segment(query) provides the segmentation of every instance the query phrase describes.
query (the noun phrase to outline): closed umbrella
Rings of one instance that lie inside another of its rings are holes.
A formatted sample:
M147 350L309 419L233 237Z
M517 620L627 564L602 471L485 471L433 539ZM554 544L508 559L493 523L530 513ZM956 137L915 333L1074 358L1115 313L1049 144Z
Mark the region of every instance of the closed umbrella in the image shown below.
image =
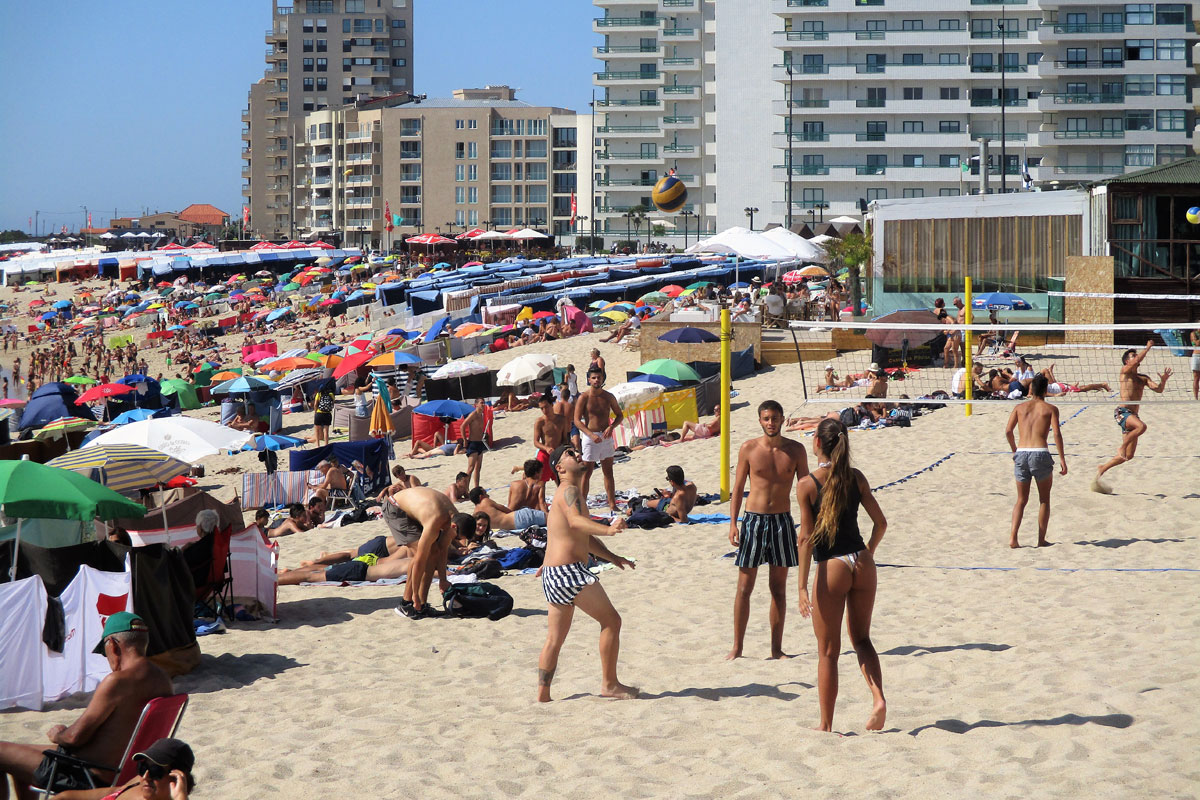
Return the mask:
M660 358L644 363L634 371L639 373L660 375L682 381L699 381L700 377L691 367L684 363L673 359Z

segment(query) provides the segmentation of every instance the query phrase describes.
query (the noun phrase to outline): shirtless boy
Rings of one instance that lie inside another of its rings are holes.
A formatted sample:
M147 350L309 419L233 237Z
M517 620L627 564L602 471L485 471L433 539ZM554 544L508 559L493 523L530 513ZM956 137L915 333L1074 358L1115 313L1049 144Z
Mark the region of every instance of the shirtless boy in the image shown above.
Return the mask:
M1140 353L1133 349L1126 350L1122 357L1122 366L1119 376L1119 387L1121 399L1126 402L1114 409L1114 419L1123 432L1122 442L1115 457L1101 466L1091 484L1092 491L1109 494L1112 490L1100 481L1104 473L1116 466L1127 462L1134 457L1139 438L1147 430L1147 426L1139 417L1140 401L1146 388L1160 394L1164 391L1166 383L1173 371L1168 367L1160 375L1157 384L1146 375L1138 372L1138 368L1154 345L1151 339Z
M474 409L465 419L462 424L462 429L468 463L467 471L473 479L474 486L479 487L483 455L486 450L484 439L484 432L485 422L484 411L487 402L481 398L476 399Z
M544 466L536 459L529 459L524 462L522 477L510 483L507 506L512 509L528 508L546 511L545 494L545 484L540 478Z
M416 547L410 566L402 602L398 610L402 615L415 619L436 615L427 606L428 593L435 571L444 590L449 584L446 575L448 549L453 536L456 513L454 506L445 494L426 487L402 489L383 504L383 514L396 545Z
M511 508L500 505L490 498L486 490L481 487L477 487L471 490L470 499L475 505L474 513L487 513L494 529L499 530L522 530L534 526L545 526L547 518L545 512L537 509L528 507L518 508Z
M117 612L107 619L100 644L94 651L105 656L112 671L98 685L83 713L70 727L59 724L52 726L47 733L49 744L31 745L0 742L0 798L8 800L8 776L12 777L17 797L25 797L28 785L46 787L52 762L43 758L43 751L58 746L69 748L72 755L90 762L102 764L118 764L145 705L151 699L172 695L172 682L165 672L146 657L149 640L148 627L141 617L129 612ZM60 765L53 789L57 791L88 787L87 778L70 766ZM99 784L106 785L116 778L112 772L93 772Z
M612 552L596 537L616 534L625 528L624 518L616 517L609 526L591 520L580 484L589 466L571 446L563 445L556 450L550 461L560 477L560 489L555 495L550 508L547 550L540 573L543 589L549 604L547 639L539 657L537 700L544 703L551 700L550 690L561 648L568 634L576 606L601 625L599 648L602 671L601 696L628 699L637 697L638 689L620 683L617 676L617 666L621 619L595 575L586 568L589 555L594 555L622 569L636 565Z
M558 481L557 473L549 466L550 457L556 448L567 441L570 424L568 417L561 413L551 394L547 392L539 398L538 405L542 415L534 422L533 441L537 450L536 459L542 466L540 480L544 483L550 480ZM562 405L569 410L570 402L563 401Z
M808 474L807 452L801 443L781 436L784 419L782 406L772 399L759 404L757 416L764 435L746 442L740 448L731 500L729 542L738 548L735 564L740 568L734 604L734 645L727 659L741 658L750 605L759 565L769 564L771 659L783 658L782 642L786 605L786 583L789 568L798 566L798 548L797 533L790 511L793 484ZM738 517L741 510L743 493L750 478L750 489L746 513L739 532Z
M574 423L579 430L581 439L580 457L588 464L583 476L581 489L586 500L592 474L597 463L601 466L608 503L610 511L615 514L617 510L613 464L615 449L612 432L623 421L623 413L614 396L602 388L606 376L601 368L593 364L587 371L588 389L581 393L574 406Z
M1059 458L1061 476L1067 474L1064 446L1059 425L1059 409L1045 400L1049 382L1044 374L1033 377L1030 388L1031 397L1014 408L1007 423L1005 434L1013 454L1017 496L1012 515L1010 548L1019 548L1018 532L1029 496L1031 480L1036 481L1039 498L1038 529L1038 547L1048 547L1047 534L1054 463L1047 448L1048 434L1052 428ZM1018 431L1019 437L1014 438L1014 430Z

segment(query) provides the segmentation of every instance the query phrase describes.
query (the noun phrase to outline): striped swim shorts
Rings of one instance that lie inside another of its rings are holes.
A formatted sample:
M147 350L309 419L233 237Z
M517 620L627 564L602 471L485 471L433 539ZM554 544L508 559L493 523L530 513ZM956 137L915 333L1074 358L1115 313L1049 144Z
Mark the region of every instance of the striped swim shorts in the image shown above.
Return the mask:
M742 516L738 549L735 561L737 567L756 568L764 563L772 566L797 567L799 563L796 528L790 513L765 514L754 512L747 512Z
M587 586L598 582L598 578L588 570L582 561L563 565L543 567L541 577L544 592L549 604L572 605L576 596Z

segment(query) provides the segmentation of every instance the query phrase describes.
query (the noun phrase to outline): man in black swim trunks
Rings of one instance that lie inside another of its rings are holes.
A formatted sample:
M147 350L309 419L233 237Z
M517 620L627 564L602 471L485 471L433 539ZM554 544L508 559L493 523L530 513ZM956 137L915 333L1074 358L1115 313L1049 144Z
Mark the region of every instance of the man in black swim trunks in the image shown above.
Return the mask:
M484 440L486 419L484 415L487 404L484 399L480 398L475 401L474 409L464 420L462 424L462 436L465 441L465 450L468 461L468 473L472 478L474 487L479 487L483 455L487 448Z

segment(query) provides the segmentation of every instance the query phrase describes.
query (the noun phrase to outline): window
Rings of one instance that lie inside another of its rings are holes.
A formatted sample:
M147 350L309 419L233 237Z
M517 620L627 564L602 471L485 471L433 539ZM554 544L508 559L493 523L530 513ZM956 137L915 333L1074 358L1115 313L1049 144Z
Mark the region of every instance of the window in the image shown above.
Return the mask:
M1040 52L1028 52L1027 54L1026 63L1031 66L1039 64L1044 54Z
M1144 4L1125 4L1125 25L1151 25L1154 21L1153 5L1149 3Z
M925 195L923 188L906 188L902 190L902 197L907 198L923 198Z
M365 0L345 0L345 13L365 13Z
M1125 77L1124 92L1127 96L1143 96L1153 94L1155 89L1154 76L1150 75L1136 75L1132 74Z
M1186 76L1182 75L1160 75L1157 75L1157 88L1156 93L1159 95L1184 95L1186 92Z
M1165 164L1190 156L1188 145L1157 145L1157 164Z
M316 58L316 71L323 72L327 71L328 63L328 58Z
M924 121L902 121L902 132L907 133L924 133Z
M465 187L455 187L454 191L455 201L456 204L465 204L465 200L466 196Z
M1185 4L1157 4L1156 21L1158 25L1187 25L1187 9Z
M903 100L919 100L923 99L923 88L919 87L903 87Z
M939 64L946 65L960 65L962 62L960 53L954 52L956 53L943 53L939 54Z
M467 191L468 199L468 204L474 204L478 203L478 187L473 186L469 186Z
M1186 131L1186 119L1187 113L1184 109L1157 110L1157 130L1162 131Z
M465 166L460 164L455 166L455 181L460 182L465 180Z
M461 130L465 128L465 120L461 119L455 119L455 130Z
M870 188L866 190L866 200L869 202L876 200L887 199L887 188L878 188L870 189Z
M1126 145L1125 149L1124 162L1125 166L1154 166L1154 145Z
M500 158L512 158L512 142L507 140L497 140L491 142L491 158L495 159Z
M302 71L307 72L313 72L314 59L310 57L302 59Z
M961 122L956 120L946 121L944 120L939 122L939 133L957 133L961 132Z
M956 100L960 99L960 91L959 87L941 87L939 91L940 99L945 100Z
M474 142L468 142L467 145L467 157L470 159L474 159L478 158L478 143Z
M911 19L907 20L902 20L902 31L920 31L924 30L923 24L923 20L917 19Z
M924 63L923 54L919 53L904 53L902 56L902 65L920 65Z
M961 20L957 19L940 19L938 25L938 29L942 31L948 31L961 30Z
M903 162L903 166L908 167L924 167L924 158L923 154L905 154L902 156Z
M478 165L470 164L467 170L467 178L468 182L473 182L478 180Z
M1186 42L1182 39L1161 39L1157 41L1157 60L1185 60Z
M939 154L939 166L947 168L958 167L960 166L960 156L957 154Z
M465 143L461 142L455 142L455 159L463 159L465 156Z

